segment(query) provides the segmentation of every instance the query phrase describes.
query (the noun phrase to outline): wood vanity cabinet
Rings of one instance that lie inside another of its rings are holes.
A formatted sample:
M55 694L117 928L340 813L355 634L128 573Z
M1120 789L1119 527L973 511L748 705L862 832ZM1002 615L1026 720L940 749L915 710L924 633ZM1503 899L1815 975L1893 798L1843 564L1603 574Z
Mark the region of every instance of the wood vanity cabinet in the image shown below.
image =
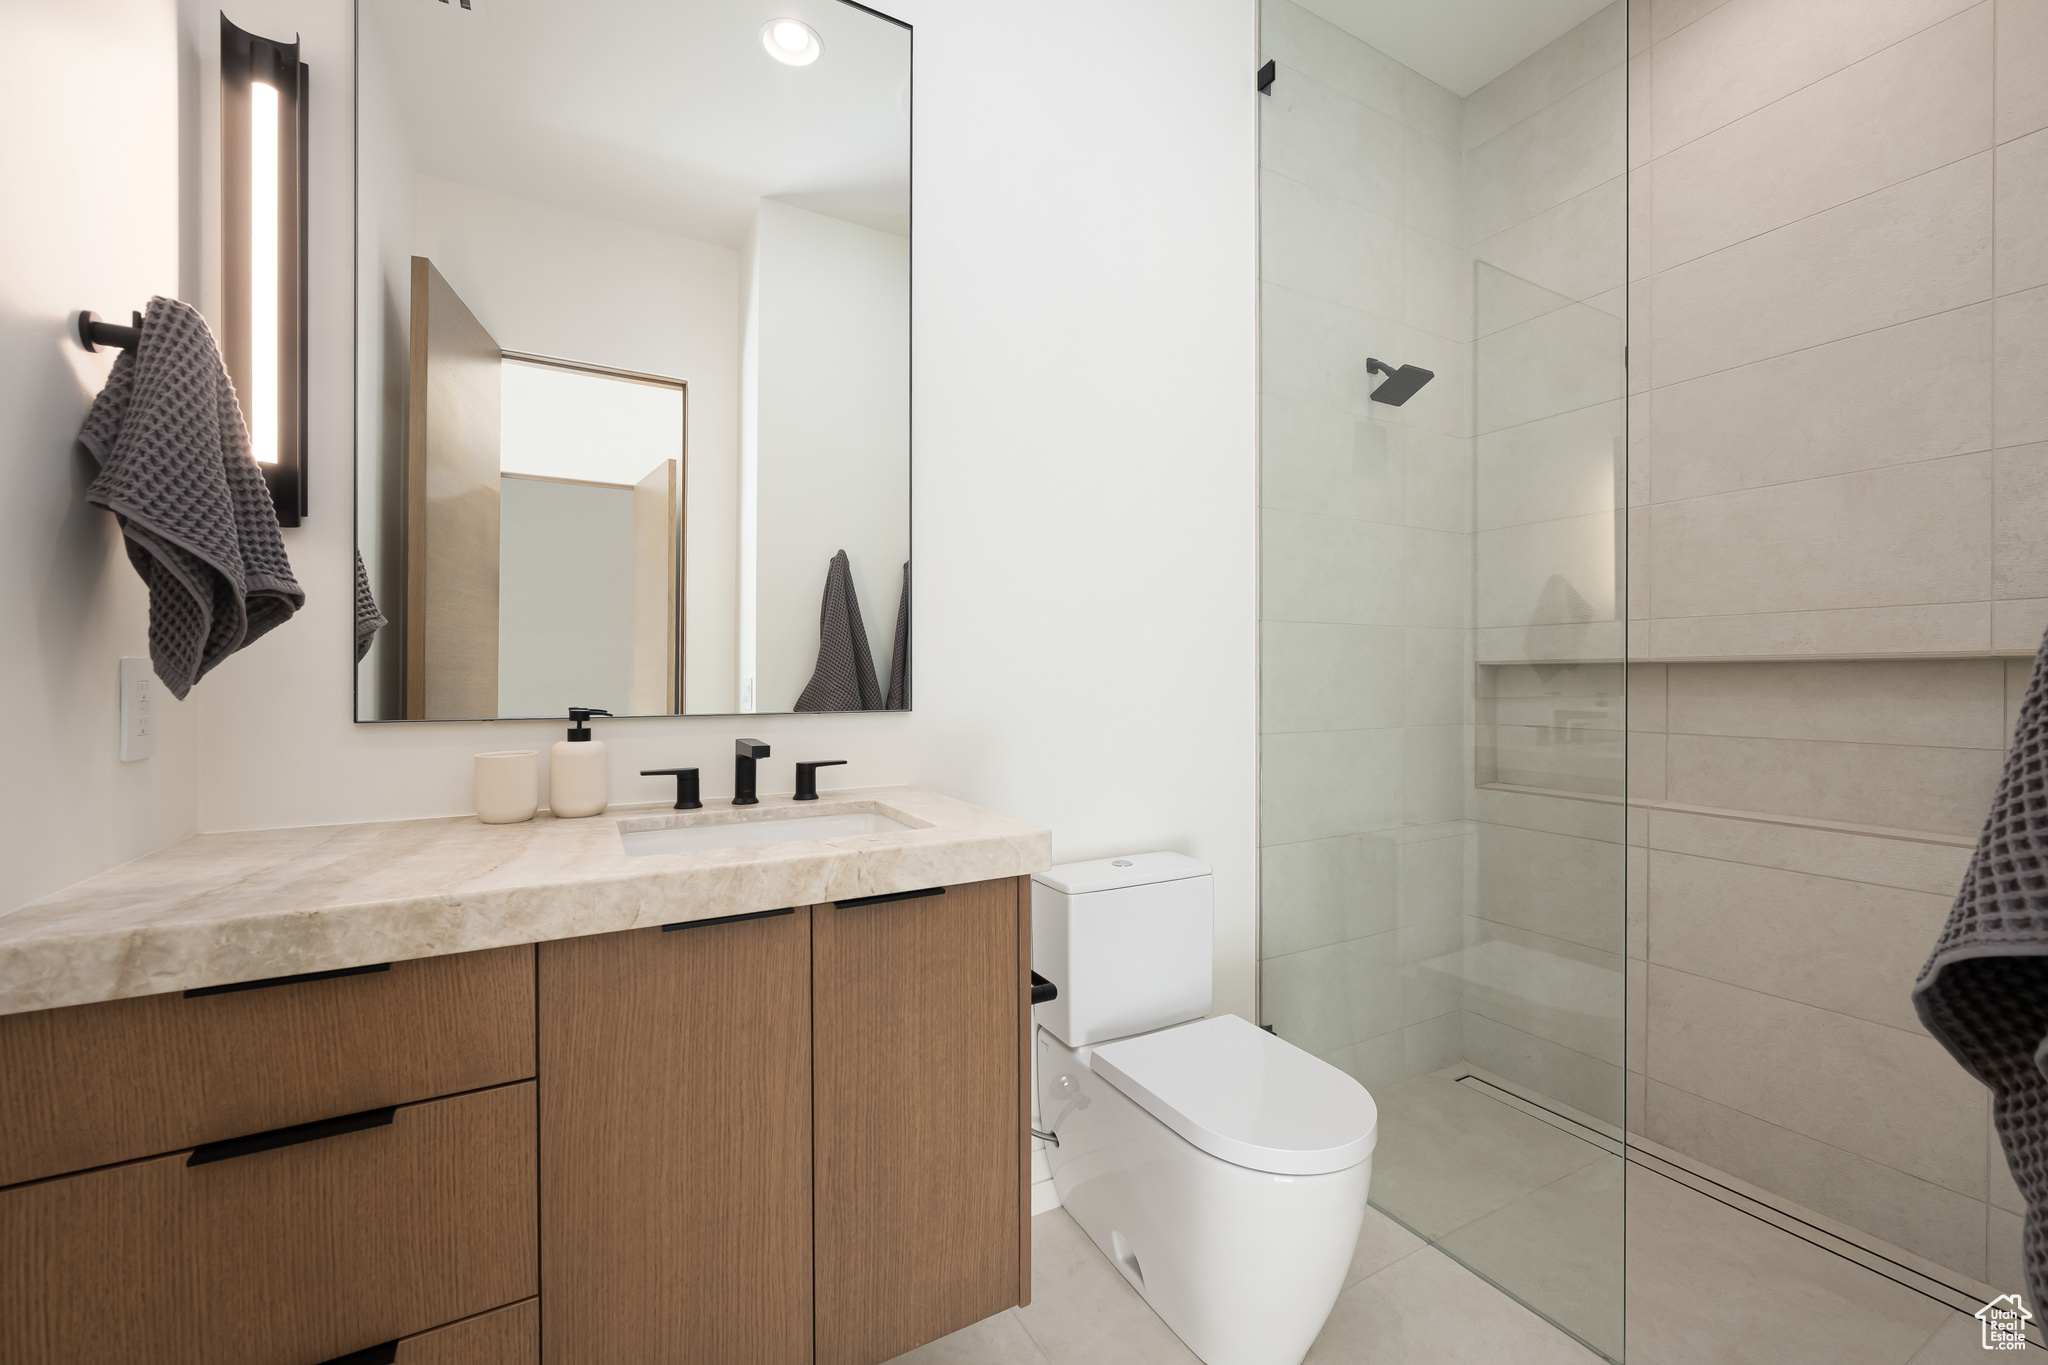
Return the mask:
M712 922L539 944L543 1357L548 1365L733 1365L869 1365L1029 1300L1028 893L1024 878L1009 878Z
M1029 1299L1029 881L1009 878L890 896L0 1017L0 1361L8 1365L325 1365L360 1352L395 1365L871 1365Z

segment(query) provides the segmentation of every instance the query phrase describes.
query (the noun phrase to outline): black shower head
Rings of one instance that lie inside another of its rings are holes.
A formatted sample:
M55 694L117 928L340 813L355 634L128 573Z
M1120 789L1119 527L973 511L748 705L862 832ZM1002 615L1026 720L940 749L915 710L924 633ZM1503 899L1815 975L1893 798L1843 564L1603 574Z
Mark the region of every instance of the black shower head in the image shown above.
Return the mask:
M1372 401L1395 406L1402 406L1417 392L1435 377L1434 372L1412 365L1405 365L1395 368L1374 358L1369 358L1367 365L1368 373L1384 374L1388 377L1371 392Z

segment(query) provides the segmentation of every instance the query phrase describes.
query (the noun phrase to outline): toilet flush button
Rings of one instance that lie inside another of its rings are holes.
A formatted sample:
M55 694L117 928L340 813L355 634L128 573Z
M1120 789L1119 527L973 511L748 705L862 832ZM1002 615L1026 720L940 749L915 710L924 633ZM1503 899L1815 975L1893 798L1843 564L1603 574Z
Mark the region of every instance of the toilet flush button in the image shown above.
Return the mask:
M1112 861L1111 866L1120 868L1129 867L1134 865L1131 860L1118 859Z

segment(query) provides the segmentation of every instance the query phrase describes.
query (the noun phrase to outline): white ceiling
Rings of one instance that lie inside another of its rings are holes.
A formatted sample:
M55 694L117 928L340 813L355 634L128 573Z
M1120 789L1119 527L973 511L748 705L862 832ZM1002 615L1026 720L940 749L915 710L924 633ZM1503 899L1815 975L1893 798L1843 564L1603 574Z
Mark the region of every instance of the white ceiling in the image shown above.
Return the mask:
M1300 0L1304 7L1463 98L1469 95L1608 6L1616 0Z
M418 171L722 245L740 246L763 196L901 233L909 223L909 30L836 0L474 0L470 10L442 0L364 0L362 42L380 42L395 74ZM764 23L780 17L800 18L820 34L822 55L808 67L790 67L769 58L758 37Z

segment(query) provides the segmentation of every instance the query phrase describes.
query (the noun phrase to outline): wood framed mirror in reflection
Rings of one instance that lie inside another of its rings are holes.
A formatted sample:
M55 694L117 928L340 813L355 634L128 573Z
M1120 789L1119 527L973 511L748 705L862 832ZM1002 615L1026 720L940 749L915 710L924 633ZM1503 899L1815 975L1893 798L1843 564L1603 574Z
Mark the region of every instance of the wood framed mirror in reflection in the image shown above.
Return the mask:
M357 0L356 547L360 560L354 718L362 722L564 716L572 703L632 715L908 709L910 697L910 136L912 36L908 26L850 0L621 0L571 7L536 0Z

